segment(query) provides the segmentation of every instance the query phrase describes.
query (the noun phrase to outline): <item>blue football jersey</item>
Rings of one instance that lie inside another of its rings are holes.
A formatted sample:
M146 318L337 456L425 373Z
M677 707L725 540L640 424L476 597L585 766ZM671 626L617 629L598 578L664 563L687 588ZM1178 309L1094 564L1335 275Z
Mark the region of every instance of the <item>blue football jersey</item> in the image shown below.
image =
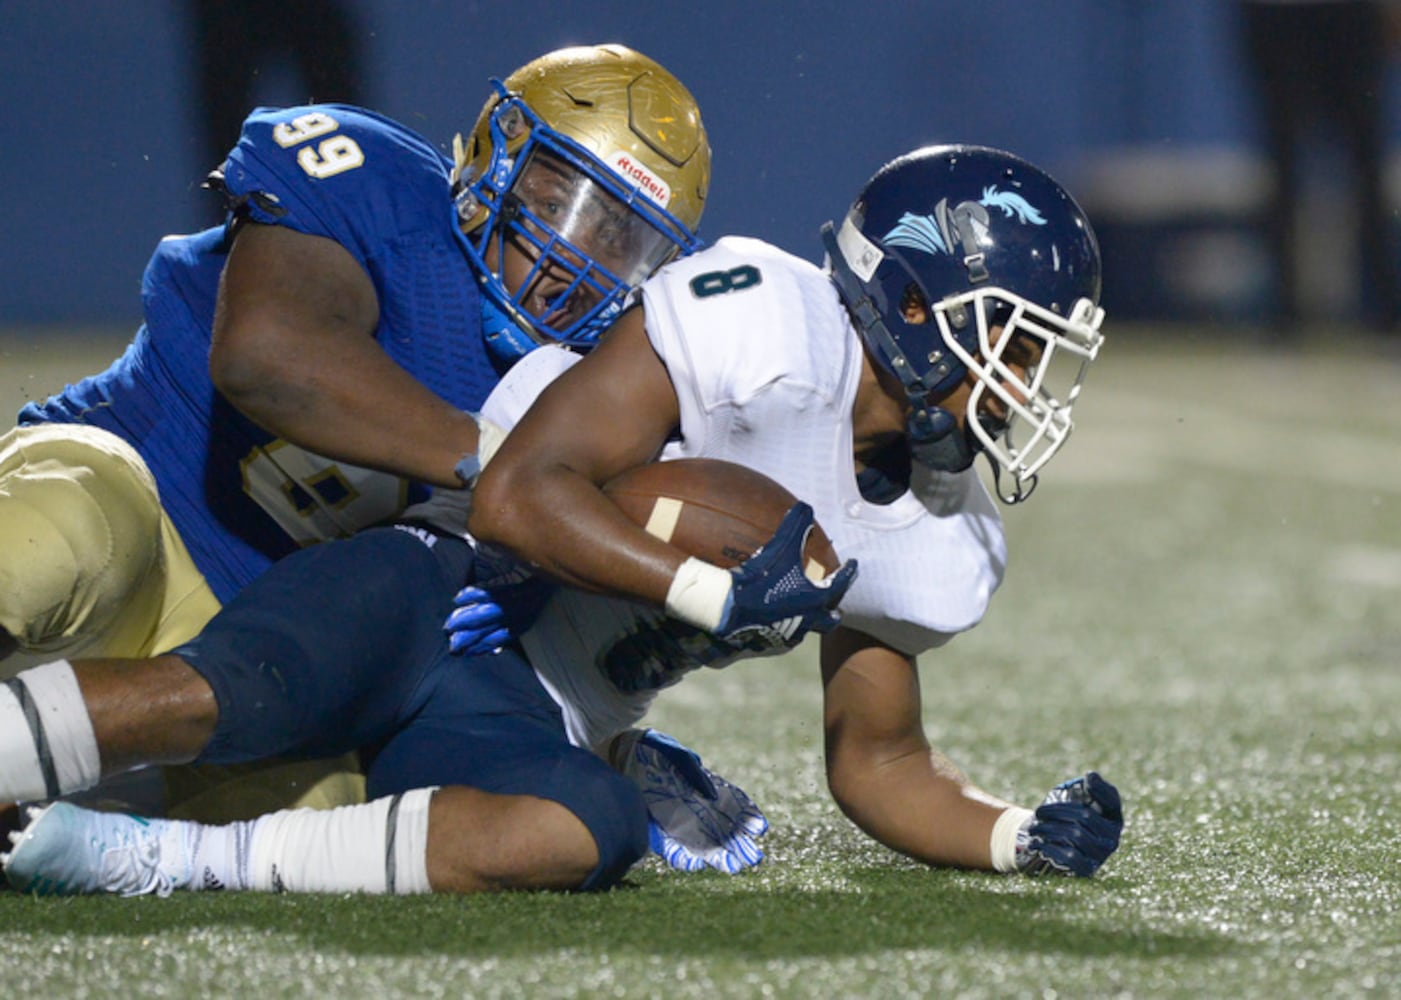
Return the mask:
M134 445L151 468L167 511L218 599L226 601L275 559L302 545L346 534L394 515L430 493L428 487L322 458L269 435L243 417L215 391L207 365L216 294L227 251L225 229L163 239L150 261L143 278L144 323L123 356L106 371L21 410L19 423L82 422L110 430ZM398 364L442 398L460 408L477 410L499 377L483 342L479 292L450 196L450 160L421 137L382 116L343 104L255 110L224 165L225 185L236 206L255 220L338 241L363 265L379 296L378 343Z

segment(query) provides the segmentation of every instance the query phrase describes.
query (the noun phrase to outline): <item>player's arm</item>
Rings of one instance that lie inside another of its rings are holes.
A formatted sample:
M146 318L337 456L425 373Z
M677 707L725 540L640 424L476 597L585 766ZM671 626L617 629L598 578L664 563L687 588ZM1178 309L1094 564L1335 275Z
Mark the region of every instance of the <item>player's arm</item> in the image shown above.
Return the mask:
M469 529L478 540L497 544L559 581L587 589L641 599L690 624L749 649L793 645L809 630L830 630L841 617L835 608L855 577L856 564L850 561L816 584L802 575L802 544L814 518L811 507L800 502L788 511L772 538L738 566L728 570L692 557L658 540L628 519L599 489L620 473L654 459L681 417L677 394L666 368L647 338L641 308L627 312L597 348L553 383L532 406L477 481Z
M477 450L477 427L472 418L434 395L394 362L374 341L380 304L369 276L346 249L331 239L300 233L282 226L247 223L236 236L221 280L210 360L213 383L234 406L266 430L316 454L442 486L459 486L454 467L463 455Z
M995 822L1009 806L971 786L951 763L931 748L922 728L920 681L913 659L859 632L840 627L823 638L821 647L827 779L830 791L843 812L865 832L888 847L932 865L990 869L992 865L989 843Z
M954 766L929 746L922 729L920 681L913 659L867 636L849 629L839 629L823 638L821 657L828 784L837 803L858 826L881 843L926 863L1038 875L1049 873L1088 877L1117 849L1124 819L1117 789L1093 771L1052 788L1036 811L1012 806L971 785Z
M600 486L621 472L653 459L679 421L679 405L669 375L646 336L641 308L626 312L597 348L550 384L512 431L477 481L469 527L476 539L500 545L555 578L589 590L624 594L662 605L684 556L635 525L601 492Z

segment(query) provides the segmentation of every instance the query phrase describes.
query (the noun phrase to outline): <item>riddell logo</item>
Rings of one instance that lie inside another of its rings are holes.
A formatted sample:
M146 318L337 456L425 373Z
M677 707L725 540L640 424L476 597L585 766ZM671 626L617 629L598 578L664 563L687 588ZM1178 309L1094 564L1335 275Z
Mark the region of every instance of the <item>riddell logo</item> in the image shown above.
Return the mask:
M620 175L636 184L648 197L664 208L668 205L671 193L669 185L629 154L622 152L615 152L607 161L610 167Z

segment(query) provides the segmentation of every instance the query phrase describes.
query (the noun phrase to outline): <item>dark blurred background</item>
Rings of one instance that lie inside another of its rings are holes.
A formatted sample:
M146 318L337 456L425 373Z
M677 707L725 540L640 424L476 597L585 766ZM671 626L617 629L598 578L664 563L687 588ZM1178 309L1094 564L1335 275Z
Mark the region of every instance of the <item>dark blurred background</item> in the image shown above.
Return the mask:
M1269 208L1277 174L1268 143L1264 102L1251 74L1244 5L1228 0L946 0L631 2L356 0L327 5L297 0L277 4L144 0L44 4L0 0L0 328L138 322L140 272L159 237L205 226L213 197L198 185L216 161L218 104L279 104L351 97L415 128L443 148L476 118L490 78L562 44L621 41L649 55L682 78L701 103L716 155L704 235L756 234L816 261L819 223L840 215L865 179L886 159L920 143L947 141L983 142L1021 153L1054 173L1088 208L1106 253L1106 304L1113 319L1178 320L1267 325L1277 317L1278 281ZM1303 320L1368 321L1367 263L1351 235L1360 220L1346 137L1329 133L1342 114L1326 110L1298 164L1302 193L1295 209ZM1398 79L1387 47L1378 87L1363 100L1380 118L1384 231L1395 238L1392 140L1401 133ZM311 76L298 64L292 42L318 49ZM228 89L205 90L201 75L210 65ZM224 62L209 63L202 30Z

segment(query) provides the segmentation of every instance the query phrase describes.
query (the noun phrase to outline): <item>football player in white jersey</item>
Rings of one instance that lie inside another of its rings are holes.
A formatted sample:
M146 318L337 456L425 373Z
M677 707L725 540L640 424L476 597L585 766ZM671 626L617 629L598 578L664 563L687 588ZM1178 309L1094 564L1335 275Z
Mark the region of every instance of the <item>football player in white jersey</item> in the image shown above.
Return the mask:
M735 620L776 621L741 574L689 559L627 520L603 495L600 486L628 468L657 457L701 456L728 459L763 471L810 505L842 558L858 562L861 571L841 603L842 625L821 638L828 786L843 811L878 842L933 865L1090 875L1117 846L1122 816L1117 790L1093 772L1057 788L1037 813L980 792L930 748L922 729L917 657L978 623L1002 577L1007 553L998 512L971 466L977 454L989 458L1003 501L1023 501L1071 430L1071 409L1101 342L1100 255L1086 216L1062 187L1032 164L998 150L953 146L921 149L888 164L872 179L838 227L824 227L826 271L757 241L723 238L714 248L670 265L644 287L642 308L626 314L595 352L552 383L512 432L476 485L471 534L578 588L636 598L709 632L724 632Z
M538 350L514 367L487 405L485 416L511 424L514 406L548 383L477 482L472 531L564 583L518 648L457 662L424 632L444 585L472 565L487 589L467 588L451 620L472 645L497 626L494 583L463 541L420 527L375 531L305 552L275 567L220 613L199 639L140 667L81 666L85 706L16 735L0 752L0 770L80 772L154 760L213 760L377 744L369 774L376 801L323 816L293 810L236 829L141 823L58 806L37 814L5 864L10 880L27 891L156 891L207 886L376 891L469 890L507 886L597 887L612 883L638 854L638 797L584 750L592 745L625 760L647 744L627 732L659 689L692 669L790 645L814 629L821 637L829 785L842 810L877 840L932 865L1091 876L1117 847L1123 820L1117 790L1093 771L1057 786L1033 813L980 792L930 747L923 733L915 657L978 623L1001 578L1006 555L997 508L970 467L979 453L994 463L1004 501L1021 501L1069 433L1072 404L1100 345L1099 254L1085 217L1062 188L1034 166L998 150L938 146L895 160L874 177L838 229L826 228L827 272L754 240L731 240L663 270L595 352L567 369L557 352ZM687 455L734 459L764 472L804 499L761 552L729 571L687 557L629 522L598 488L627 467ZM753 856L754 812L725 786L713 798L711 845ZM664 668L605 657L622 635L655 625L664 612L695 631L651 647ZM809 583L800 571L801 539L815 512L847 563L824 582ZM132 677L183 693L133 719ZM635 614L570 613L571 604L620 598ZM487 849L509 828L529 829L504 857ZM532 774L516 756L522 747L552 763L549 775ZM492 740L464 724L473 713L490 715ZM97 742L99 755L54 750Z

